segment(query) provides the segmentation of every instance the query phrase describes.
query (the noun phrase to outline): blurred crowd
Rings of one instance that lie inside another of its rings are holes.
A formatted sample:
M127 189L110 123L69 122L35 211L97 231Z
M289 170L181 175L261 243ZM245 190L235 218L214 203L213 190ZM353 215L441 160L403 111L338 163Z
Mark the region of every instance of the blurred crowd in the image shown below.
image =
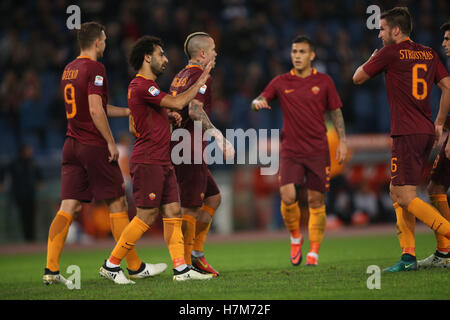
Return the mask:
M280 108L256 113L249 110L250 103L275 76L291 69L290 52L291 41L297 34L308 34L317 44L315 68L331 75L343 102L343 112L348 133L389 133L389 113L383 77L378 77L362 86L355 87L352 82L353 71L368 58L375 48L383 46L377 37L378 30L369 30L366 25L368 5L377 4L383 11L398 5L408 7L413 17L414 26L411 38L436 50L447 66L441 46L442 36L438 26L449 20L450 4L447 0L382 1L350 0L305 1L299 0L219 0L215 1L173 0L87 0L77 1L55 0L1 0L0 5L0 134L2 140L0 147L0 164L12 160L19 150L18 146L26 144L33 146L35 154L42 156L60 152L66 131L65 111L59 85L63 67L78 55L75 30L67 30L66 21L70 14L66 13L68 5L77 4L81 10L81 22L94 20L106 25L107 45L103 60L107 73L110 91L109 104L127 106L127 87L135 72L127 64L128 53L135 40L146 34L158 36L163 40L169 66L158 81L162 90L168 90L173 77L187 62L183 49L184 40L190 32L206 31L214 38L218 54L216 68L212 71L214 104L211 119L219 129L234 128L280 128L282 124ZM127 119L112 119L111 128L116 137L128 128ZM433 116L437 113L440 91L434 88L431 100Z
M355 87L350 80L355 68L368 58L373 50L382 46L375 30L369 30L366 26L368 4L378 4L382 10L398 5L408 5L414 19L413 40L430 46L442 54L439 26L447 19L450 5L447 0L425 1L374 1L352 0L304 1L286 0L274 1L252 0L188 1L154 0L150 1L91 0L86 1L45 0L13 1L5 0L0 3L1 24L0 39L0 132L7 142L0 147L0 154L11 154L15 145L25 141L34 144L37 153L60 148L63 141L66 123L59 87L60 74L65 65L79 54L74 31L66 29L66 21L69 16L65 11L70 4L78 4L81 9L81 21L97 20L107 27L107 47L103 61L106 67L110 88L110 103L126 107L126 92L129 81L134 74L126 62L130 47L137 38L146 34L156 35L163 39L170 66L159 80L161 88L168 90L172 78L186 63L182 45L188 33L201 30L209 33L215 38L218 54L217 65L213 73L215 102L212 117L219 128L272 128L281 126L280 112L249 113L249 103L273 77L290 69L290 43L296 34L307 33L317 44L316 68L331 75L335 82L344 104L343 112L349 132L388 132L389 126L388 108L382 76L362 87ZM126 123L118 121L112 125L115 133L125 128ZM435 102L433 112L438 108Z

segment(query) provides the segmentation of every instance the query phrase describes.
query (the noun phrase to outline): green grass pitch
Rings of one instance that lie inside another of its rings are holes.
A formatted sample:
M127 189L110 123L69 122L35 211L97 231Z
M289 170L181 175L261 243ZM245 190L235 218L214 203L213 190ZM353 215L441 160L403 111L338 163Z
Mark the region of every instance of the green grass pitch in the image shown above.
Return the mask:
M0 299L69 299L119 299L134 300L143 299L172 300L273 300L336 299L448 299L448 289L450 285L449 269L422 270L392 274L381 274L381 289L368 289L366 284L369 276L366 272L369 265L377 265L382 269L396 263L400 256L398 241L395 235L382 235L359 237L326 237L321 247L319 267L305 267L304 262L298 267L291 266L289 260L289 240L258 241L238 243L220 243L206 244L205 249L209 262L221 272L221 277L208 281L173 283L170 259L166 246L138 247L138 253L144 260L154 262L165 262L170 266L163 274L154 278L141 280L131 286L119 286L99 276L98 270L111 249L77 251L71 250L64 251L61 258L61 270L64 275L68 265L78 265L81 269L81 290L70 290L62 285L45 286L42 282L42 276L45 263L45 253L6 255L0 256ZM433 252L435 244L434 235L430 232L416 235L417 257L422 258ZM307 239L303 246L304 251L308 249L309 245Z

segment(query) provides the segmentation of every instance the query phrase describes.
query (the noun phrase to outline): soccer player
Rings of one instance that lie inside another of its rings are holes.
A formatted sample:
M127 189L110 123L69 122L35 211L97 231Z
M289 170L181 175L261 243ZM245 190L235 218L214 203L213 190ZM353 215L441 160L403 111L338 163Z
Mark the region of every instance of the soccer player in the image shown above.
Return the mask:
M428 191L430 198L430 202L449 222L450 218L450 212L448 204L447 193L450 183L450 145L448 135L441 148L440 152L435 160L431 175L431 180L428 186ZM450 241L445 237L435 232L437 244L436 251L427 258L418 261L418 268L437 267L450 267ZM450 56L450 21L441 26L441 29L444 34L444 39L442 43L448 57ZM447 114L446 130L450 130L450 118Z
M412 21L408 9L404 7L397 7L381 14L380 20L380 28L379 37L383 42L383 47L379 52L375 50L370 59L356 70L353 79L355 84L361 84L380 73L385 71L386 88L391 111L391 134L393 141L392 147L390 192L397 218L398 237L402 251L401 260L391 267L385 269L386 272L408 271L417 269L417 261L415 255L415 239L414 234L415 218L419 219L440 235L450 238L450 223L432 206L417 197L417 186L420 182L422 173L436 138L440 138L448 110L449 103L450 77L433 49L414 42L409 38L412 28ZM439 115L435 121L436 129L431 119L431 111L429 103L430 94L434 82L443 90Z
M254 99L251 106L253 110L270 109L268 102L277 97L282 108L283 120L279 176L281 201L281 213L286 227L290 233L291 245L290 261L296 267L302 262L302 253L301 248L303 240L300 230L300 211L297 199L295 185L303 183L306 178L307 198L310 216L308 225L310 246L305 265L312 266L318 265L319 249L323 239L326 223L325 194L329 189L330 158L326 127L324 117L326 111L330 111L330 116L339 136L339 140L336 156L340 164L346 159L347 150L344 121L341 110L342 104L332 79L326 74L318 72L311 64L315 57L315 47L312 41L306 36L298 36L293 40L291 48L291 58L293 67L288 73L275 77L258 97Z
M120 267L121 260L134 248L136 243L150 227L161 211L163 217L164 237L173 263L174 281L210 279L213 274L202 274L192 269L185 263L184 254L184 242L181 227L182 223L178 189L175 173L170 157L170 145L171 137L169 115L177 121L177 116L173 114L168 115L167 108L174 110L181 110L195 97L200 88L208 79L212 64L208 64L196 82L185 92L176 96L169 95L161 91L155 81L164 71L168 62L163 50L161 39L150 36L144 36L134 44L129 59L130 65L138 72L135 78L130 82L128 90L128 104L132 118L132 130L137 138L133 147L130 159L130 170L133 188L133 196L137 209L136 215L124 230L110 256L99 270L101 275L119 284L129 284L134 282L126 278Z
M225 155L233 156L234 148L212 124L207 114L210 110L212 101L211 86L212 79L210 77L205 85L199 90L194 100L189 103L189 107L182 110L180 114L182 118L181 127L189 131L191 136L191 160L195 158L194 153L198 153L202 159L200 164L191 163L174 165L180 192L180 199L182 210L182 227L185 244L185 260L187 264L191 264L196 268L208 273L218 276L219 274L206 260L203 253L203 247L214 215L221 202L220 192L207 165L203 160L203 151L206 145L202 138L194 143L194 121L198 121L204 131L208 130L217 141L218 145L222 150L225 145ZM173 96L185 91L201 76L203 70L209 62L215 63L216 52L214 39L208 34L203 32L196 32L187 36L184 46L184 50L188 58L188 65L174 77L170 90ZM196 144L202 147L195 150Z
M108 84L104 66L96 60L103 57L106 43L105 27L95 22L88 22L82 24L77 36L80 49L80 55L66 66L62 75L61 86L64 99L68 124L67 136L62 153L61 192L62 203L49 229L47 256L47 262L43 278L44 284L61 283L68 283L59 271L59 260L71 222L80 211L82 207L81 202L89 202L94 198L99 201L105 201L109 209L112 233L117 241L125 227L129 223L127 203L124 192L124 181L117 162L119 154L106 117L127 117L130 109L117 107L107 104L108 92ZM130 278L143 278L159 274L167 268L166 264L153 264L143 263L139 258L134 248L126 257Z

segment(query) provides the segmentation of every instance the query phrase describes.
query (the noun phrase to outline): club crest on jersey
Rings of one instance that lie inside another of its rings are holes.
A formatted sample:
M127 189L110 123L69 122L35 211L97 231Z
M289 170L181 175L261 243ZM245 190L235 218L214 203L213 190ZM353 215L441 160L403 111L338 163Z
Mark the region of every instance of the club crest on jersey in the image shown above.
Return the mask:
M151 95L153 96L157 96L160 92L160 90L153 86L151 86L148 90Z
M204 94L205 94L205 93L207 89L207 87L205 83L204 85L200 87L199 92L199 93Z
M148 196L150 200L154 200L156 197L155 193L150 193Z
M318 86L315 86L311 88L311 90L313 93L313 94L317 95L319 93L320 89Z
M95 78L94 85L99 86L103 86L103 77L99 75L98 74Z

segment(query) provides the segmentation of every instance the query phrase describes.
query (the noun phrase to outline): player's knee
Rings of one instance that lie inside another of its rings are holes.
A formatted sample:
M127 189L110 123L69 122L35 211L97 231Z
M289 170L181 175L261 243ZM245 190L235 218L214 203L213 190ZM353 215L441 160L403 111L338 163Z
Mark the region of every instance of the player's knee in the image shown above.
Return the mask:
M222 200L221 194L220 193L213 196L208 197L204 202L205 205L216 210L220 205Z
M444 186L435 184L433 181L431 181L428 186L427 189L429 195L442 194L446 194L447 192L447 190Z
M151 226L156 219L157 215L158 215L159 211L157 208L153 209L143 209L137 208L137 210L136 217L143 221L145 223L149 226Z
M106 200L106 203L108 207L110 212L128 212L128 206L127 201L125 196L121 196L121 197L113 199Z
M297 201L297 199L295 195L295 191L294 193L286 191L280 193L281 199L281 201L283 201L285 205L289 206Z
M63 211L69 214L74 218L80 213L82 209L82 205L80 201L76 200L64 200L61 202L60 211Z
M309 208L311 208L315 209L323 206L325 203L324 195L320 194L316 194L312 195L308 195L308 204Z

